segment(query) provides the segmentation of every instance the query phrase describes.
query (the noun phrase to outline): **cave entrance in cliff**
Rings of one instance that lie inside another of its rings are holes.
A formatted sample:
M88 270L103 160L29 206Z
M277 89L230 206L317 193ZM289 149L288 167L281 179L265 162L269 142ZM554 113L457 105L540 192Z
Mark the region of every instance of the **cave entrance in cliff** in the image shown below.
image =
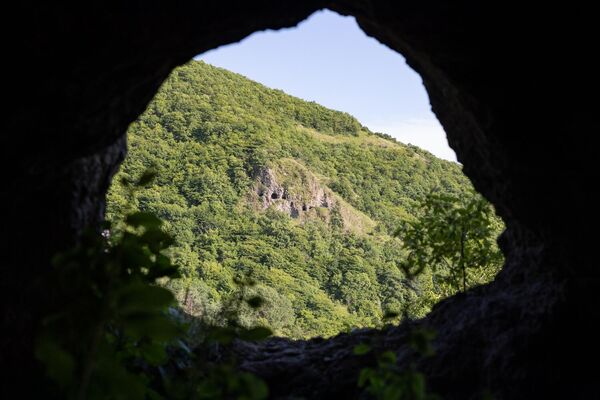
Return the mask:
M448 146L442 128L429 108L429 101L419 76L406 66L402 57L365 35L351 18L321 11L294 29L272 33L265 49L251 42L255 35L233 47L237 55L222 49L200 55L199 60L174 70L144 114L129 129L130 152L119 174L131 179L141 173L141 166L155 165L159 178L149 189L138 194L133 205L161 216L177 241L172 256L183 268L185 279L169 283L186 312L217 324L224 304L243 290L248 299L261 298L260 306L242 305L238 316L242 324L268 324L277 335L299 338L334 335L347 329L378 326L392 315L423 316L435 302L467 287L489 281L499 269L500 258L490 270L436 272L465 252L477 253L477 249L466 245L467 228L475 230L482 227L465 220L460 222L462 231L445 229L460 217L455 202L465 198L471 187ZM427 261L438 263L415 278L411 277L424 255L415 245L427 239L424 235L435 222L439 233L452 236L451 250ZM108 218L117 217L128 204L121 190L114 184L108 198ZM323 39L311 65L307 58L318 42L301 43L307 38L289 37L308 27L310 38L332 38L333 48ZM404 78L393 80L400 69L407 71ZM340 32L328 31L332 24L340 24ZM272 90L241 75L281 90ZM401 143L411 141L430 150ZM502 223L490 220L497 232ZM360 74L366 70L374 81ZM430 225L409 224L421 220ZM334 111L317 103L347 112ZM462 206L485 207L474 203ZM393 97L400 92L408 97ZM385 119L392 114L400 119Z

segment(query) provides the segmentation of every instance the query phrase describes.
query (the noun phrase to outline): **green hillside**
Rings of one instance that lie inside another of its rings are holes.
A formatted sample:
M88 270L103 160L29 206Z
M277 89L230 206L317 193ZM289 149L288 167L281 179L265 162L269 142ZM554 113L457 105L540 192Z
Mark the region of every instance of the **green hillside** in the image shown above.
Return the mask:
M141 117L129 129L129 154L114 182L108 197L108 218L116 220L129 209L137 209L154 212L167 222L166 229L177 238L172 257L184 270L184 279L167 283L175 291L183 309L208 321L214 320L225 302L237 289L235 277L249 276L259 284L245 289L260 294L266 303L257 313L249 309L242 312L242 322L269 324L277 335L295 337L328 336L356 326L372 326L379 322L385 310L398 308L410 301L413 315L421 315L427 311L435 292L430 274L420 278L420 292L412 289L396 265L405 256L401 241L390 234L403 222L417 215L419 201L434 189L444 193L460 194L472 189L458 164L441 160L416 147L402 144L385 135L371 132L349 114L331 110L265 87L234 73L195 61L174 71ZM124 178L134 179L152 167L159 173L151 186L130 197L118 182Z

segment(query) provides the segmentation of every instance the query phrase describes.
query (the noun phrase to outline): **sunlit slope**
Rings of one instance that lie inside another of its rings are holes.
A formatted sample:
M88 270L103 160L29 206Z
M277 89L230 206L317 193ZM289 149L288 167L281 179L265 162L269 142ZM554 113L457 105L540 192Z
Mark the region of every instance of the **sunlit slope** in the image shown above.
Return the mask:
M177 239L173 257L185 268L185 279L171 285L181 298L187 296L186 311L208 319L215 318L224 299L237 289L232 280L238 274L249 275L262 284L256 287L267 301L259 314L248 311L244 318L249 323L257 320L272 326L278 334L299 337L334 334L351 326L365 326L377 323L385 309L397 307L417 294L403 284L403 278L395 263L403 256L401 246L390 234L404 220L412 218L418 200L433 189L459 193L470 186L457 164L438 159L421 149L399 143L384 135L372 133L349 114L331 110L266 87L234 73L195 61L174 71L140 118L129 129L129 154L116 179L139 176L146 168L155 168L159 174L154 184L129 199L121 187L114 183L108 198L108 218L117 219L129 206L154 212L167 221L167 228Z

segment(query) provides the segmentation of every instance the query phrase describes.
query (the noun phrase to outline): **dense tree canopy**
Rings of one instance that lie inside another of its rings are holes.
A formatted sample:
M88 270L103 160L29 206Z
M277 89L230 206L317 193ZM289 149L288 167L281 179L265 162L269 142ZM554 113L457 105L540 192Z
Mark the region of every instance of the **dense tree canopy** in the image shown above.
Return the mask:
M265 87L236 74L195 61L174 71L143 114L129 129L129 155L116 178L108 196L108 218L117 221L128 212L139 210L154 213L166 222L166 230L176 238L171 258L183 268L183 278L167 283L185 310L208 321L216 319L225 302L236 291L235 279L244 276L260 283L253 288L266 302L260 313L248 313L240 318L249 325L258 322L271 326L276 334L299 338L318 335L329 336L352 327L377 325L386 311L411 305L412 315L423 315L430 305L418 300L437 290L430 270L411 283L400 267L410 253L401 238L393 235L398 226L421 217L420 202L433 191L459 198L473 189L458 164L441 160L418 148L396 142L387 135L371 132L350 115L307 102ZM300 218L272 207L262 208L253 196L260 172L266 169L285 172L289 190L299 192L309 175L319 188L333 193L337 207L327 209L318 207ZM157 179L145 189L130 195L118 182L136 180L148 167L157 171Z
M449 296L460 290L465 292L470 285L486 283L491 280L499 270L502 264L503 258L495 240L502 230L501 221L497 218L491 205L477 193L471 191L463 194L459 197L448 194L430 193L422 202L418 217L415 221L406 221L395 233L402 238L403 246L408 252L407 256L400 261L400 268L408 275L417 275L427 270L431 272L435 288L429 301L431 305L443 297Z

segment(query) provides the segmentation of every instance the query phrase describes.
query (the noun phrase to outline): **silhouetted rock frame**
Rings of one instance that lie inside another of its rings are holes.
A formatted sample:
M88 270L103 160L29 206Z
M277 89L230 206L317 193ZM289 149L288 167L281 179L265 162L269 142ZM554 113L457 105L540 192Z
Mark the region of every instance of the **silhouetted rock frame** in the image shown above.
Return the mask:
M450 144L476 188L494 204L508 227L500 240L507 264L493 283L440 302L428 317L418 323L437 329L436 356L421 363L432 389L447 399L477 399L487 389L499 399L544 398L600 398L596 370L585 361L597 362L599 353L595 328L600 319L595 295L600 292L593 230L598 224L594 187L600 180L592 135L599 133L595 105L588 97L597 93L597 62L593 60L598 35L595 13L572 4L534 6L508 2L455 1L429 0L408 2L385 0L301 1L175 1L157 0L140 2L83 1L72 4L37 1L20 1L12 11L5 10L12 23L3 26L5 124L2 139L4 178L1 186L3 206L2 335L0 354L3 371L2 395L17 387L23 399L41 387L31 383L40 371L32 355L34 333L45 304L52 303L52 290L31 284L47 272L51 255L75 243L83 229L103 219L105 192L126 151L125 130L143 110L170 71L200 52L240 40L255 31L293 26L323 7L356 17L363 31L402 54L423 79L435 113L446 130ZM355 383L359 369L374 360L352 356L352 347L365 338L377 338L382 347L397 350L401 364L407 360L406 325L381 331L365 330L334 338L295 342L279 339L237 348L245 369L257 373L269 382L274 399L293 395L324 399L361 397Z

